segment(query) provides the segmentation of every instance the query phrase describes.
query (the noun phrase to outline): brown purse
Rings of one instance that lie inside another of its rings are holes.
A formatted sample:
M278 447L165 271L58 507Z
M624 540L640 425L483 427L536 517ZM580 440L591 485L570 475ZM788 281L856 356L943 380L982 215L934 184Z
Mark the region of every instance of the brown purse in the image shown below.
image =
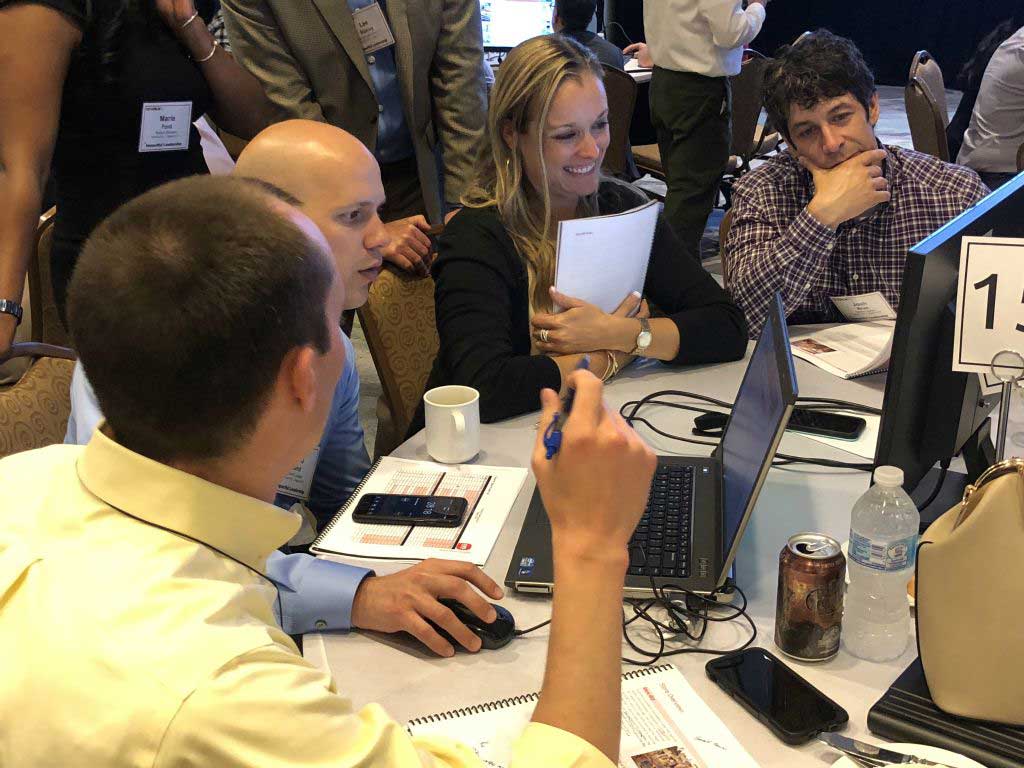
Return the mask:
M954 715L1024 726L1024 459L1010 459L989 467L965 492L963 501L936 520L920 539L916 578L916 617L919 652L932 699L939 708Z

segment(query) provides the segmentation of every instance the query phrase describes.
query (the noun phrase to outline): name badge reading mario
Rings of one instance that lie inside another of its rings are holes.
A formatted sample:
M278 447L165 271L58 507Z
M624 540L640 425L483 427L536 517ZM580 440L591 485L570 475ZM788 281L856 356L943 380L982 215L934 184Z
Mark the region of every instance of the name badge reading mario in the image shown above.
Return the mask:
M280 482L277 489L280 494L303 501L308 501L312 483L319 457L320 449L319 444Z
M143 102L138 152L155 152L187 150L189 146L191 123L192 102Z
M380 5L376 1L370 5L353 11L353 19L364 53L370 54L395 44L395 40Z

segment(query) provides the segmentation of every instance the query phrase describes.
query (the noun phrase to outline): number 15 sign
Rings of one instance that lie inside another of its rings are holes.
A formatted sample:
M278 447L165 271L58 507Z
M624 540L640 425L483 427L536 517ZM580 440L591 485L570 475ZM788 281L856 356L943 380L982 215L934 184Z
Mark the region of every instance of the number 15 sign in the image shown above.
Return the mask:
M994 357L1005 350L1024 352L1024 239L1002 238L964 237L962 241L957 298L952 370L992 374ZM995 363L995 373L1006 379L1024 374L1018 355L1003 355Z

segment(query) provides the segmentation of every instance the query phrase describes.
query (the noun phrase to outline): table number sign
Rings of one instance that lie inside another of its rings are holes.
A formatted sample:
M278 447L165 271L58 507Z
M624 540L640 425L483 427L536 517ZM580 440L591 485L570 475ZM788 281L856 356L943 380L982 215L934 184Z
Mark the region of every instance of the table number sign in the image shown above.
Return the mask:
M957 296L952 368L956 371L974 372L1008 378L1024 374L1024 366L1018 354L999 355L1005 351L1024 352L1024 239L1012 238L966 237L962 239Z

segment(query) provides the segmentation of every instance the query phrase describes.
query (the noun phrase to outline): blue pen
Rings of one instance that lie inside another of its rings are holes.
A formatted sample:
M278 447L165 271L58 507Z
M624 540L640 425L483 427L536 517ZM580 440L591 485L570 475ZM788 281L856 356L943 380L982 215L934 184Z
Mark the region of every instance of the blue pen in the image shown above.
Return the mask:
M545 431L543 438L543 443L546 449L546 460L552 459L559 450L562 439L562 430L561 425L568 416L572 407L576 388L569 386L563 400L561 410L555 413L551 422ZM575 370L589 370L589 355L584 355L577 365Z

